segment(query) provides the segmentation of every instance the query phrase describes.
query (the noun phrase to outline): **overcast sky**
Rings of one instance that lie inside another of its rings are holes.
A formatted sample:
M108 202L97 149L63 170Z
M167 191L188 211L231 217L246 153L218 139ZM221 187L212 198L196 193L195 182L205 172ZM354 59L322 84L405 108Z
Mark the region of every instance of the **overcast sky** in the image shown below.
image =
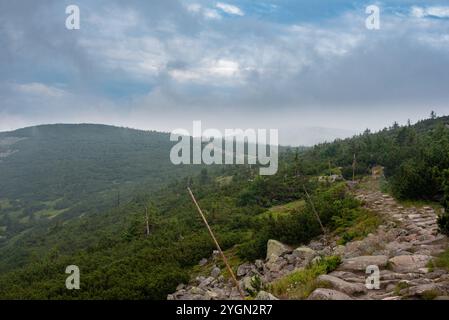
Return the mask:
M0 0L0 131L46 123L99 123L166 131L178 128L192 129L192 120L202 120L204 128L278 128L281 142L291 144L309 144L344 136L369 128L375 130L391 125L394 120L404 124L409 119L415 121L425 117L434 109L439 115L449 114L449 1L430 1L391 0L382 2L370 1L319 0L301 1L294 0L252 1L164 0L120 1ZM81 13L80 30L67 30L65 7L71 4L78 5ZM367 30L365 8L372 3L380 7L380 30Z

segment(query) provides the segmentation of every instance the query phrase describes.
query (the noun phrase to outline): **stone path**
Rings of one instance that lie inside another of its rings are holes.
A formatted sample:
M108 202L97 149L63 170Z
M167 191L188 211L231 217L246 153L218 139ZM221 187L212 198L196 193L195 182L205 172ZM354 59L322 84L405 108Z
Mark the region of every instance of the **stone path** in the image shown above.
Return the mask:
M354 192L355 196L364 203L364 207L380 215L384 222L375 233L368 235L364 240L349 242L344 246L336 244L335 239L329 242L319 239L294 250L274 240L268 242L267 257L265 261L259 260L239 266L237 275L243 288L252 290L254 276L258 276L265 285L272 282L299 268L304 267L323 256L338 255L342 257L342 263L337 270L318 278L319 287L310 295L308 299L329 300L366 299L387 300L412 299L449 299L449 275L447 271L438 269L430 270L428 266L429 262L448 247L448 238L438 233L437 214L432 207L417 208L413 207L405 208L397 203L393 198L378 191L361 189ZM221 299L240 299L239 294L230 281L225 280L215 267L210 276L199 276L188 285L180 285L175 293L169 295L167 299ZM378 266L380 273L380 289L367 289L366 284L366 268L371 265ZM262 290L256 297L264 300L277 298Z
M376 233L370 235L363 240L349 243L345 246L343 264L335 271L328 275L345 282L339 286L345 289L345 285L358 284L364 285L368 276L365 272L368 265L378 265L380 270L380 290L366 290L350 294L352 299L382 299L389 300L409 298L433 298L447 295L449 291L449 274L444 270L431 270L427 267L429 262L448 247L448 238L438 233L437 214L433 208L429 207L416 208L416 207L405 208L401 206L391 197L376 191L361 190L356 192L356 197L365 203L365 207L383 217L385 222L378 229ZM339 288L331 283L331 287Z

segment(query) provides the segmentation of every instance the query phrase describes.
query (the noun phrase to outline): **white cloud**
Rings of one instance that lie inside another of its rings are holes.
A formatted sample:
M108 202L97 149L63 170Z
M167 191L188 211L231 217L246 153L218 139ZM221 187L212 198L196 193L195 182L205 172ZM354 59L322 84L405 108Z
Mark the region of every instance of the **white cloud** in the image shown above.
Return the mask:
M169 74L176 80L181 82L188 81L193 81L201 83L210 83L210 81L218 80L222 80L226 81L227 79L238 82L240 77L240 67L238 62L230 60L224 59L220 59L216 60L203 60L199 66L187 69L175 69L170 71Z
M411 14L412 16L417 18L421 18L425 16L425 10L423 8L414 6L411 10Z
M217 10L211 9L207 9L207 8L203 10L203 14L206 19L212 19L217 20L222 18L220 14L219 14Z
M58 98L64 96L66 92L64 90L54 87L46 85L42 83L32 82L34 83L21 84L15 85L15 89L20 93L24 94L40 96L55 98Z
M427 9L427 11L428 15L437 17L442 18L449 18L449 7L431 7Z
M441 6L436 6L424 8L422 7L415 6L411 8L411 16L418 18L430 17L445 18L449 18L449 7Z
M187 10L188 11L194 14L198 14L202 15L204 19L211 20L218 20L222 18L222 17L218 11L214 9L209 8L205 8L201 5L197 3L191 3L186 6Z
M201 11L202 8L200 4L196 3L192 3L187 5L187 9L188 11L197 13Z
M226 13L229 14L233 15L244 16L244 13L239 7L225 3L219 2L216 5L216 7L220 9Z

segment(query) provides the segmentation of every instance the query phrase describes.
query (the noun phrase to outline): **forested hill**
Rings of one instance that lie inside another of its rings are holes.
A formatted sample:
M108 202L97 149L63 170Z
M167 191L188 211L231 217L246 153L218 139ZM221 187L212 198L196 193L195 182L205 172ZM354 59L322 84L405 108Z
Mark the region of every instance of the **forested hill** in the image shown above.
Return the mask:
M144 188L149 191L158 189L175 178L198 171L198 167L173 165L169 158L170 150L173 144L169 138L169 134L150 131L143 131L102 125L80 124L58 124L32 127L0 133L0 243L32 227L51 219L64 221L72 217L99 212L125 202L135 194L135 187Z
M90 193L110 189L112 185L122 185L150 179L156 183L169 180L168 174L176 167L170 164L169 151L172 144L169 140L169 134L154 132L148 132L108 126L82 124L80 125L48 125L27 128L5 133L0 133L0 151L5 155L1 158L0 167L0 194L10 199L45 200L52 200L63 196L70 199L83 198Z

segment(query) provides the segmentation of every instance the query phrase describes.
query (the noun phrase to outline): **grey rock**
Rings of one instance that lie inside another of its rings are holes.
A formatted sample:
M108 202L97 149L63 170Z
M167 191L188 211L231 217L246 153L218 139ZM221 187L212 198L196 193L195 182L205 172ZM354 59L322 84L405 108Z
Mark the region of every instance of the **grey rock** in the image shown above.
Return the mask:
M209 290L207 290L204 296L205 300L215 300L219 299L220 296L219 295L217 292Z
M270 259L265 265L269 271L274 272L280 272L287 264L287 263L286 259L279 257L278 258L274 260L274 258Z
M289 264L291 264L295 263L296 259L297 259L295 255L291 254L287 254L286 256L285 254L285 259L287 260Z
M392 267L393 271L405 273L410 272L419 272L419 269L426 267L426 266L431 259L431 257L426 255L400 255L402 256L397 256L390 259L389 261Z
M209 277L207 278L200 283L198 287L200 288L204 288L209 286L214 282L215 278L211 277Z
M264 264L262 260L259 259L255 261L255 265L256 267L259 271L263 271L264 267Z
M279 300L279 299L270 293L269 293L265 291L260 291L257 295L255 299L256 300Z
M267 254L266 259L269 260L277 258L283 255L283 254L291 252L291 249L287 246L278 241L274 240L270 239L272 240L268 240L267 245Z
M436 296L440 296L445 294L446 292L443 291L437 284L433 283L428 283L430 284L424 284L408 288L407 293L408 296L417 296L421 297L426 295L427 294L433 294Z
M221 272L220 268L219 268L215 266L212 270L211 273L211 277L216 278L218 278L219 277Z
M359 295L363 294L367 292L365 285L358 283L350 283L343 280L339 278L329 275L320 275L317 280L320 282L323 282L330 285L332 288L349 295Z
M344 256L346 248L346 247L342 245L339 245L333 249L333 255L342 256Z
M344 271L366 271L366 268L371 265L375 265L381 268L385 268L388 262L388 257L384 255L380 255L378 256L362 256L346 259L344 259L342 263L338 269Z
M241 280L241 288L242 286L243 290L250 291L254 291L255 289L252 284L253 282L253 277L249 276L247 276Z
M176 287L176 291L181 291L179 290L185 289L185 285L184 284L180 284Z
M197 287L193 287L190 289L190 293L194 294L195 295L202 295L206 292L202 289Z
M335 290L319 288L312 292L308 298L308 300L353 300L352 298L344 293Z
M203 282L206 278L203 276L198 276L195 278L195 282L197 286L198 285Z
M256 267L253 265L249 263L245 263L241 265L240 265L237 270L237 276L240 277L247 275L251 275L256 272Z
M318 253L314 250L308 247L303 247L305 246L297 248L293 251L292 255L299 259L304 260L309 260L309 261L314 258L317 254Z

